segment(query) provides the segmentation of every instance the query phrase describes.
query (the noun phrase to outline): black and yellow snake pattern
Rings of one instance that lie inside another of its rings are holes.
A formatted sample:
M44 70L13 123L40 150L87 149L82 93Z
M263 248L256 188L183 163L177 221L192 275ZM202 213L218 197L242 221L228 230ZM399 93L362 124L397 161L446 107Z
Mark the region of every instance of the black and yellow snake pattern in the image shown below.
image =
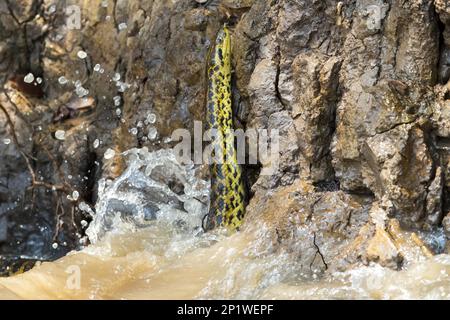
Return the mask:
M208 129L213 129L217 134L213 141L214 149L220 152L212 152L215 159L210 166L211 180L211 198L210 209L207 218L205 229L209 230L217 226L223 226L231 231L238 230L242 222L245 212L245 191L242 176L242 170L238 163L233 131L233 122L231 76L231 37L226 24L218 33L214 47L210 55L208 69L208 86L206 120Z

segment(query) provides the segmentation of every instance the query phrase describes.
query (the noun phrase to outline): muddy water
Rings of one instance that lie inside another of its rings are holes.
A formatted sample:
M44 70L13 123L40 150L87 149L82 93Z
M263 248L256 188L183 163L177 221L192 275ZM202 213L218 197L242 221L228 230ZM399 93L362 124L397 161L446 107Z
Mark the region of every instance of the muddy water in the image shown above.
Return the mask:
M138 231L120 235L109 236L100 242L82 251L67 256L55 262L45 263L22 275L0 279L0 298L51 299L165 299L220 298L312 299L349 299L354 298L377 299L450 299L450 255L441 255L415 265L410 266L407 270L396 272L376 266L364 267L344 273L333 274L325 279L313 280L293 281L289 274L296 271L295 263L286 256L265 254L255 238L248 234L241 233L230 237L198 238L192 241L184 237L174 238L155 228L145 228Z
M371 299L450 299L450 255L442 255L411 265L405 270L397 272L377 266L362 267L343 273L335 273L323 278L301 277L301 265L287 253L274 253L270 248L267 226L255 226L230 236L223 234L221 230L206 234L200 231L201 218L207 209L208 184L196 176L195 168L178 166L171 152L150 153L146 150L132 150L126 156L129 160L128 168L121 177L114 181L101 181L99 192L99 200L94 211L84 206L87 211L92 211L94 218L87 232L93 244L78 252L72 253L54 262L44 263L21 275L0 279L0 299L209 299L213 298L238 299L348 299L356 298ZM168 183L166 178L175 179L176 183ZM173 188L177 183L181 188Z

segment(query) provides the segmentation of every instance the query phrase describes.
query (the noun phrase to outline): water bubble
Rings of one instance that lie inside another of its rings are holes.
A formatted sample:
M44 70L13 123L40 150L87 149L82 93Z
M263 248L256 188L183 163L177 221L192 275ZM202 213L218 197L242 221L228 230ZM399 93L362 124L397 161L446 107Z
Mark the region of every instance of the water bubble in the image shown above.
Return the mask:
M115 155L115 150L114 150L110 148L109 148L105 151L104 156L104 158L108 160L108 159L112 159Z
M73 191L72 195L72 199L75 201L77 201L79 197L79 192L75 190L76 191Z
M151 127L150 129L149 127L148 133L147 135L150 140L154 140L157 136L157 129L155 127Z
M36 81L39 85L40 84L42 83L42 78L38 77L37 76Z
M58 247L58 242L57 244L56 242L52 244L52 248L55 249L59 248Z
M62 76L58 78L58 82L61 84L65 84L69 81L63 76Z
M119 116L120 116L122 112L120 108L117 108L116 111L116 115Z
M156 115L154 113L150 113L147 117L147 119L148 123L153 124L156 122Z
M99 64L97 64L95 65L93 70L96 72L99 72L101 68L101 65Z
M83 59L85 59L87 57L87 53L85 51L79 50L77 54L78 58Z
M89 90L88 90L85 88L81 86L78 86L75 91L76 93L80 98L85 96L89 94Z
M98 148L99 144L100 144L99 139L95 139L95 142L94 140L93 145L94 149Z
M56 12L56 6L57 5L53 4L49 7L48 12L50 14L54 14L52 13Z
M138 129L136 128L132 128L131 127L130 132L132 135L137 135L138 131Z
M81 220L80 223L82 227L86 227L88 224L89 223L85 220Z
M55 133L55 138L59 140L64 140L65 138L65 131L63 130L57 130Z
M118 87L118 91L123 93L124 92L130 87L130 85L126 83L119 81L118 81L116 85Z
M119 73L115 73L112 79L114 81L119 81L121 79L121 75Z
M127 24L125 23L120 23L118 26L119 31L125 30L127 28Z
M34 80L34 75L32 73L28 73L24 78L24 82L27 83L32 83Z
M120 106L121 101L121 97L119 96L115 96L113 99L115 107L116 106Z
M3 141L3 142L5 145L9 145L11 142L12 141L8 138L5 138Z

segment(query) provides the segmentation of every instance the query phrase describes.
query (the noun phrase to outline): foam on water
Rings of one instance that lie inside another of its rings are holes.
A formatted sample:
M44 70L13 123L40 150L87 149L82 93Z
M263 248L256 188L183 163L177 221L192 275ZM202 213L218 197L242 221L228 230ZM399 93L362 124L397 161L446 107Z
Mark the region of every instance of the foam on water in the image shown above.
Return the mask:
M273 249L270 237L270 226L254 223L244 231L227 236L220 230L205 234L201 228L201 219L208 210L209 183L201 178L197 166L180 166L171 150L162 150L151 152L145 148L130 150L122 155L129 161L127 168L120 177L112 181L103 180L99 182L98 198L93 219L87 231L92 244L79 252L74 252L54 262L44 263L21 275L0 279L0 298L91 299L113 298L118 299L207 299L218 298L261 299L349 299L353 298L374 299L424 298L450 299L450 255L441 255L410 265L407 270L397 272L374 265L362 267L346 272L333 274L321 279L298 276L302 267L293 254Z
M141 149L132 149L122 154L128 159L127 168L121 176L113 181L103 179L99 181L98 200L96 207L96 213L92 222L86 232L91 242L95 243L107 232L114 233L131 230L138 226L149 225L152 221L161 224L177 226L181 229L188 230L194 233L200 232L202 217L206 214L209 195L209 182L196 177L198 168L191 166L182 166L178 163L172 150L165 149L150 153L146 147Z

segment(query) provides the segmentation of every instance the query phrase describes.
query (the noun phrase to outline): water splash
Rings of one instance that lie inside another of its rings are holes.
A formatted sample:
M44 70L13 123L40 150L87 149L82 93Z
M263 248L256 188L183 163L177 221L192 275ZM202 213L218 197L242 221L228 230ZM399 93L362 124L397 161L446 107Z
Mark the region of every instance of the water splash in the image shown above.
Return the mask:
M148 225L152 221L169 226L176 226L178 230L188 231L192 233L200 233L202 218L207 212L209 200L209 182L198 177L199 168L194 166L183 166L178 163L175 155L171 149L164 149L150 153L146 147L139 149L132 149L122 154L127 158L127 168L123 174L114 181L103 179L99 181L98 198L99 200L96 205L96 213L92 222L86 232L91 242L95 243L107 232L118 232L131 230L136 226Z
M146 148L130 150L122 154L127 160L128 166L121 176L114 180L101 180L99 184L98 199L92 221L86 232L93 244L78 252L74 252L54 262L44 263L21 275L0 279L0 298L89 299L212 299L216 298L235 299L404 299L450 299L450 255L442 255L412 264L402 271L395 271L376 265L362 266L346 272L337 272L320 279L302 273L302 262L290 251L276 250L271 239L271 226L255 222L243 231L226 237L220 229L204 234L201 229L201 219L207 213L210 184L201 176L199 167L179 165L172 150L162 150L150 152ZM80 288L76 290L67 288L68 270L77 270L81 273ZM440 244L441 238L437 237L429 240Z

